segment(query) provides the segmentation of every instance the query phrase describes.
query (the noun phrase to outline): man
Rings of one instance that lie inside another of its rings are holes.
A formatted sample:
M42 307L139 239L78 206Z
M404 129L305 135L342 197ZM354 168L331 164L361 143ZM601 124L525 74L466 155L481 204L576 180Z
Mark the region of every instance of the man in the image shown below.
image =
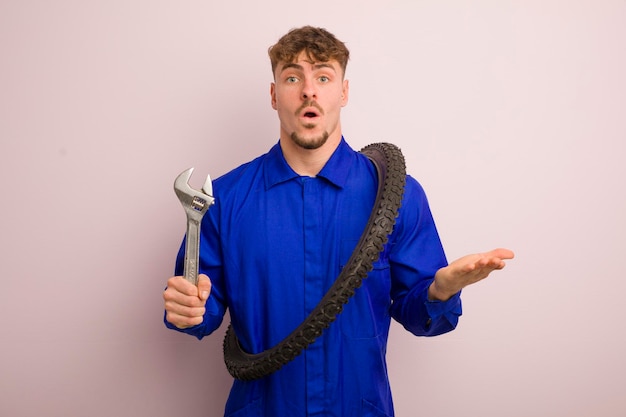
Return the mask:
M308 27L291 30L269 50L274 78L270 91L272 107L277 111L280 124L280 140L267 154L239 167L214 181L216 202L204 218L201 234L200 279L197 287L182 279L183 247L177 256L176 276L169 279L164 295L167 327L201 338L219 327L227 308L243 351L254 354L270 349L297 327L318 304L351 255L367 222L377 192L377 171L367 157L351 149L342 136L340 111L348 103L349 83L344 77L349 54L345 45L324 29ZM504 267L504 260L513 258L513 252L502 248L481 254L468 255L448 265L422 187L408 175L404 195L394 230L369 275L328 329L296 358L272 374L253 381L235 380L226 407L225 416L394 416L385 358L388 333L392 316L414 335L433 336L454 330L461 312L460 289L487 277L490 272Z

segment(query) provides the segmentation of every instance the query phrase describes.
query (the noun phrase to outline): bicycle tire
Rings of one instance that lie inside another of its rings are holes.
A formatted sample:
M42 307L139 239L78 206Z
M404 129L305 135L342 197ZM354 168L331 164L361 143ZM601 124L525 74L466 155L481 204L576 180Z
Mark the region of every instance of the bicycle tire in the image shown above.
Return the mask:
M279 343L273 347L257 354L246 353L241 347L231 323L226 332L223 345L225 363L228 371L234 378L247 381L262 378L278 370L296 357L322 334L343 310L344 306L354 294L373 267L373 263L378 259L394 227L402 201L406 179L405 161L401 151L397 146L389 143L372 143L359 151L368 157L375 165L378 176L378 185L376 199L367 224L353 253L333 284L316 307L301 324Z

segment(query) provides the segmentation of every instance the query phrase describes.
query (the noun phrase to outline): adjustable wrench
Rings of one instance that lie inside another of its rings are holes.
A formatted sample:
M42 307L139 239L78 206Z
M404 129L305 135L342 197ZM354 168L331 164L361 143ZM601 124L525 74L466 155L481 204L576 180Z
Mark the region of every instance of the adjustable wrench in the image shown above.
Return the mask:
M196 286L198 281L199 247L201 221L208 208L216 201L212 195L212 185L210 177L208 175L201 192L191 188L188 182L194 169L190 168L177 177L174 184L174 189L177 196L182 204L187 216L187 228L185 249L184 270L184 278Z

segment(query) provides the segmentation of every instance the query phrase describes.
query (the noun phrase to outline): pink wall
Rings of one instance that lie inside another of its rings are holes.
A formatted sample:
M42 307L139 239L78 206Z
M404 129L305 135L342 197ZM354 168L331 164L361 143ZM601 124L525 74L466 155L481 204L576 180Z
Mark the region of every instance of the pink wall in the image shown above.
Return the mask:
M230 380L221 361L221 333L201 342L163 328L161 294L184 228L184 214L171 188L176 174L195 165L197 180L208 172L214 177L268 149L278 139L276 117L269 105L270 71L265 49L290 27L311 24L327 27L348 43L353 57L348 69L352 100L344 112L344 132L355 148L379 140L393 141L404 149L409 171L425 185L450 258L500 245L515 249L517 257L506 270L464 292L465 314L457 331L438 338L418 340L394 325L388 357L398 416L625 416L626 340L622 295L626 287L623 264L626 236L624 180L626 176L626 3L622 1L323 1L313 4L282 1L265 2L169 1L0 1L0 178L3 196L0 220L0 250L3 284L0 293L0 416L220 416Z

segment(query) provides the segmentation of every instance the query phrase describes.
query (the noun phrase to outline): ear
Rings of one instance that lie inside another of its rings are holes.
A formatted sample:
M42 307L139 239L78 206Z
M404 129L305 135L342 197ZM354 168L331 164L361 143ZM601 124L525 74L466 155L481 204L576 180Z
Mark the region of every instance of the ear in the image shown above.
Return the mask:
M342 93L341 105L342 107L347 105L349 96L349 81L347 80L343 80Z
M272 82L270 86L271 105L274 110L276 110L276 87L274 82Z

